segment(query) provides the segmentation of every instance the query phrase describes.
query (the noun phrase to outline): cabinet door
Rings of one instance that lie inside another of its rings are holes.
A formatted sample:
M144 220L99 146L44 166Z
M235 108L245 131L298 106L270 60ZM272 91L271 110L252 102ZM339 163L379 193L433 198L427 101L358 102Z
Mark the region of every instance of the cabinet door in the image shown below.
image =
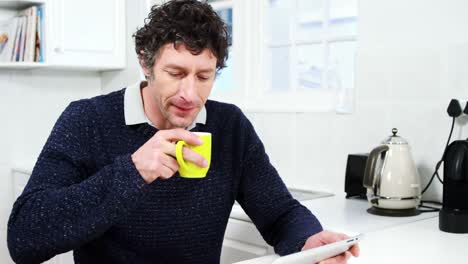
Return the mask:
M74 264L73 252L71 251L58 255L51 259L43 263L48 264Z
M251 222L244 221L232 218L230 218L227 225L224 238L221 256L221 264L228 264L259 257L267 255L271 253L270 246L265 242L256 228Z
M13 191L13 200L15 200L20 196L24 189L30 177L31 173L26 170L22 169L18 169L14 168L11 173L12 173Z
M259 257L267 255L268 251L267 246L264 247L245 243L229 239L224 239L221 256L220 264L229 264L241 261Z
M46 15L47 19L46 30L46 60L52 66L63 66L94 70L104 70L119 69L125 67L125 39L126 35L125 10L125 0L101 0L97 1L91 0L70 1L56 0L50 0L46 2Z

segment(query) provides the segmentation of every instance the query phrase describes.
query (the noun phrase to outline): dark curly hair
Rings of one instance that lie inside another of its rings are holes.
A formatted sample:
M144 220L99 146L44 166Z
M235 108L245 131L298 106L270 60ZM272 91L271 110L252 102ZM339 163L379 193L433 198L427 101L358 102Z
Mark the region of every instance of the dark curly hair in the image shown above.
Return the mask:
M140 60L144 63L145 67L152 69L159 51L162 46L168 43L173 43L175 48L183 43L192 54L197 55L207 48L212 52L217 59L217 63L216 67L218 71L225 67L225 62L228 56L228 36L226 25L218 15L206 1L203 2L195 0L173 0L160 5L156 5L152 7L143 27L139 28L133 36L135 39L135 50Z

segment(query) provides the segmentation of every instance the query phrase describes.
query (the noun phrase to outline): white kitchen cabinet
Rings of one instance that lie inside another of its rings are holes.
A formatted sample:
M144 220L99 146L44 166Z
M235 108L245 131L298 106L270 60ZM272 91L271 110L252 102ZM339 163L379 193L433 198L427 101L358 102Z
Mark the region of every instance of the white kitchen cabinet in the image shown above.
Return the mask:
M50 260L43 263L48 264L74 264L73 253L74 252L70 251L56 256Z
M16 200L23 191L28 181L31 174L31 171L27 169L21 168L13 168L12 170L12 174L13 190L14 200Z
M65 69L100 71L121 69L125 67L126 61L125 51L126 35L125 8L125 0L102 0L98 1L86 0L22 0L10 1L0 0L0 20L5 20L15 15L20 10L33 5L41 6L44 12L43 39L44 62L0 62L0 69L28 69L32 68Z
M48 39L47 52L49 57L47 62L52 66L63 66L77 68L103 70L125 68L125 36L126 32L125 15L125 0L102 0L98 1L90 0L74 0L70 1L56 0L48 0L47 2L50 6L48 20L49 27L47 31L49 35Z
M221 257L221 264L229 264L241 261L255 258L263 256L268 255L268 251L266 247L262 247L249 244L229 239L225 239L223 243L223 247Z
M269 246L263 239L261 235L254 225L251 222L230 218L227 226L223 243L220 264L228 264L271 254L274 252L272 247Z

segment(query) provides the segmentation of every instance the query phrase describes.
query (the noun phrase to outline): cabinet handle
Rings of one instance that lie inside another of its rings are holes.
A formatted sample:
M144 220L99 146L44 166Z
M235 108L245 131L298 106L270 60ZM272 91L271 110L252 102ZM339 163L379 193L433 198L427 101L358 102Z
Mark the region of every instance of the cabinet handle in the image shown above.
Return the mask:
M64 53L64 50L62 46L58 46L54 48L54 51L58 53Z

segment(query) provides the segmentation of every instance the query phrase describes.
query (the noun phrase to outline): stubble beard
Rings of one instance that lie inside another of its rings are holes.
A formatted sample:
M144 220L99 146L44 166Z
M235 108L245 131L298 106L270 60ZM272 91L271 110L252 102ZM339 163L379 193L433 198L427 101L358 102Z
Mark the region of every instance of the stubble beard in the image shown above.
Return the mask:
M196 114L194 116L180 117L170 112L169 109L170 105L167 106L162 108L161 111L163 118L169 123L167 124L171 126L171 128L180 128L184 129L191 125L194 121Z

